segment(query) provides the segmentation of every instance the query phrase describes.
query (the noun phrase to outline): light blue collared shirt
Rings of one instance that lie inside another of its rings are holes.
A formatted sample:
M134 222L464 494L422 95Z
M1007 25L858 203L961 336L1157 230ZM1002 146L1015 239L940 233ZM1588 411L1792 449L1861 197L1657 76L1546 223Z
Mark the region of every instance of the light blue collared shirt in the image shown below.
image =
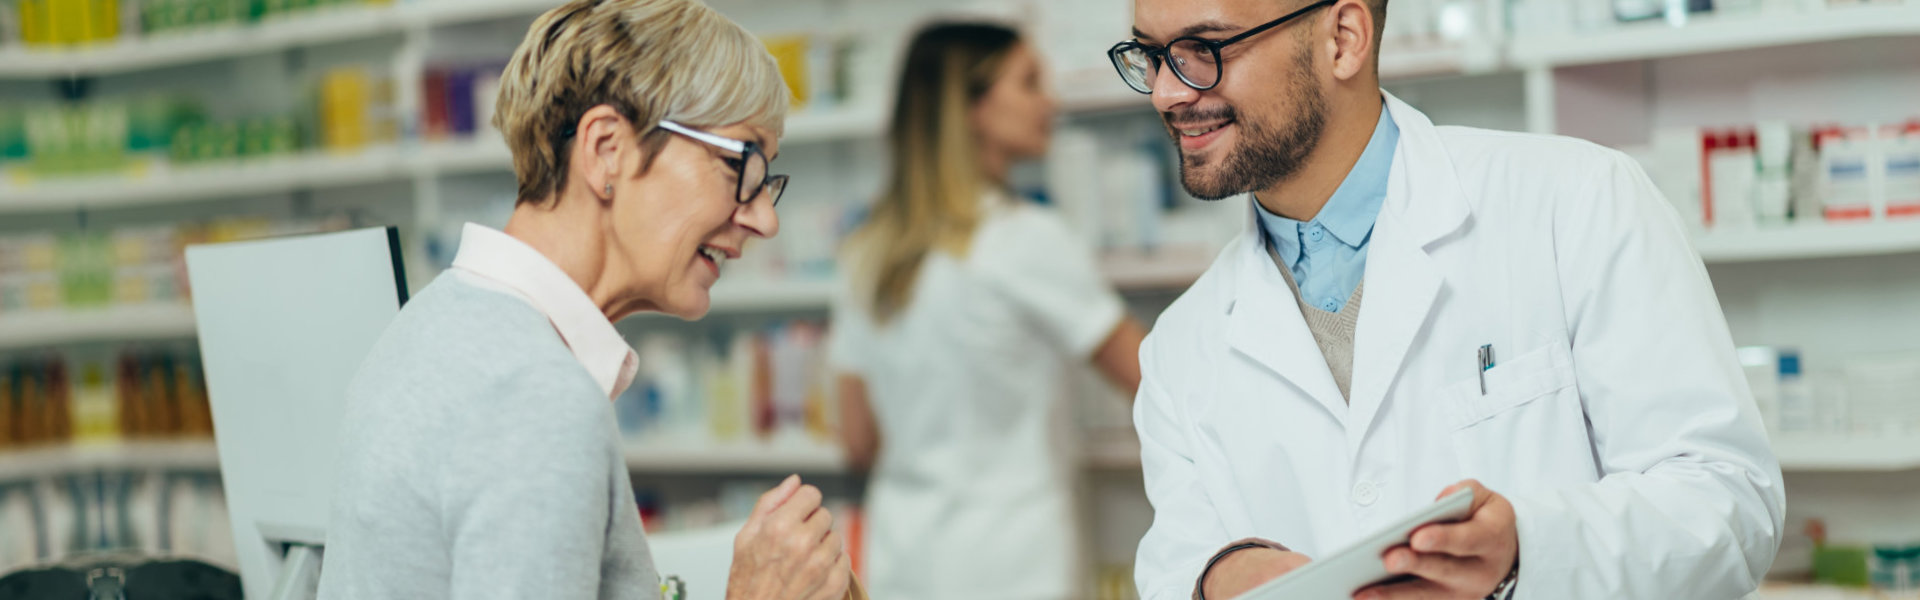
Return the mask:
M1399 136L1399 129L1383 106L1376 128L1365 150L1347 176L1312 221L1305 223L1274 214L1254 202L1261 226L1268 241L1290 270L1304 301L1326 312L1339 312L1363 280L1370 236L1387 193L1388 181Z

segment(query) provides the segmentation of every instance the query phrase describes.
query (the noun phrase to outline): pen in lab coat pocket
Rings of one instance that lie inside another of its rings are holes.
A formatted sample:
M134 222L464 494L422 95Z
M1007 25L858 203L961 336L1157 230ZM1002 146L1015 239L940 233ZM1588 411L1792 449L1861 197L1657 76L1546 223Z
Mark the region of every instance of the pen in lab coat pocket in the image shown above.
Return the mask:
M1481 346L1478 350L1478 364L1479 368L1478 372L1481 394L1486 396L1487 390L1485 376L1485 372L1494 366L1494 360L1493 347L1489 344Z

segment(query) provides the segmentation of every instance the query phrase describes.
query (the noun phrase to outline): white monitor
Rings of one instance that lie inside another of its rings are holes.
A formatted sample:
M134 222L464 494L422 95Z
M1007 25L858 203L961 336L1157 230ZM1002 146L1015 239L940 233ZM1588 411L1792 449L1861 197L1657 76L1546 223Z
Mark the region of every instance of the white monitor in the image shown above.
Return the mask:
M407 298L396 229L374 228L334 233L190 247L186 254L201 353L214 420L216 442L243 584L248 599L287 596L275 587L285 572L304 572L317 583L317 558L311 551L324 544L334 477L336 435L344 408L346 388L362 361Z

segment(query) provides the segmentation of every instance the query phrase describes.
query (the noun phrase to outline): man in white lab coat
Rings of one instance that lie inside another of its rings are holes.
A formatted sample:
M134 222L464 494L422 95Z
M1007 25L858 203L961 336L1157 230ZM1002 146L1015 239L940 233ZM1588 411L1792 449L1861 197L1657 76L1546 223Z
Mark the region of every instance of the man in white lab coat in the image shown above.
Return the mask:
M1143 599L1227 598L1345 545L1461 486L1476 491L1470 520L1425 528L1381 558L1389 571L1412 579L1361 591L1359 598L1726 599L1755 589L1775 555L1785 507L1778 464L1767 443L1706 273L1670 208L1633 162L1616 151L1573 139L1434 126L1424 115L1379 90L1376 52L1386 0L1136 0L1134 36L1109 53L1124 80L1151 98L1181 149L1183 184L1197 197L1215 199L1252 193L1250 226L1158 321L1142 350L1143 381L1135 409L1147 490L1157 514L1137 553L1136 577Z

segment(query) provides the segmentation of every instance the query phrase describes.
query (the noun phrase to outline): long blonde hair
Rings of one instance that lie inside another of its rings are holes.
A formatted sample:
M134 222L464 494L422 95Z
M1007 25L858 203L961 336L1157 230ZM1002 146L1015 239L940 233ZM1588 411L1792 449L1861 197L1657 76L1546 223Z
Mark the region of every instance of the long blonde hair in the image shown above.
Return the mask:
M970 109L988 92L1020 38L1016 31L1000 25L961 23L929 26L914 37L903 69L890 131L893 163L889 182L866 223L853 235L852 242L866 261L856 267L863 283L870 290L871 312L882 323L899 314L911 299L913 285L927 256L936 249L964 257L981 215L980 204L984 183L979 144L969 121Z

